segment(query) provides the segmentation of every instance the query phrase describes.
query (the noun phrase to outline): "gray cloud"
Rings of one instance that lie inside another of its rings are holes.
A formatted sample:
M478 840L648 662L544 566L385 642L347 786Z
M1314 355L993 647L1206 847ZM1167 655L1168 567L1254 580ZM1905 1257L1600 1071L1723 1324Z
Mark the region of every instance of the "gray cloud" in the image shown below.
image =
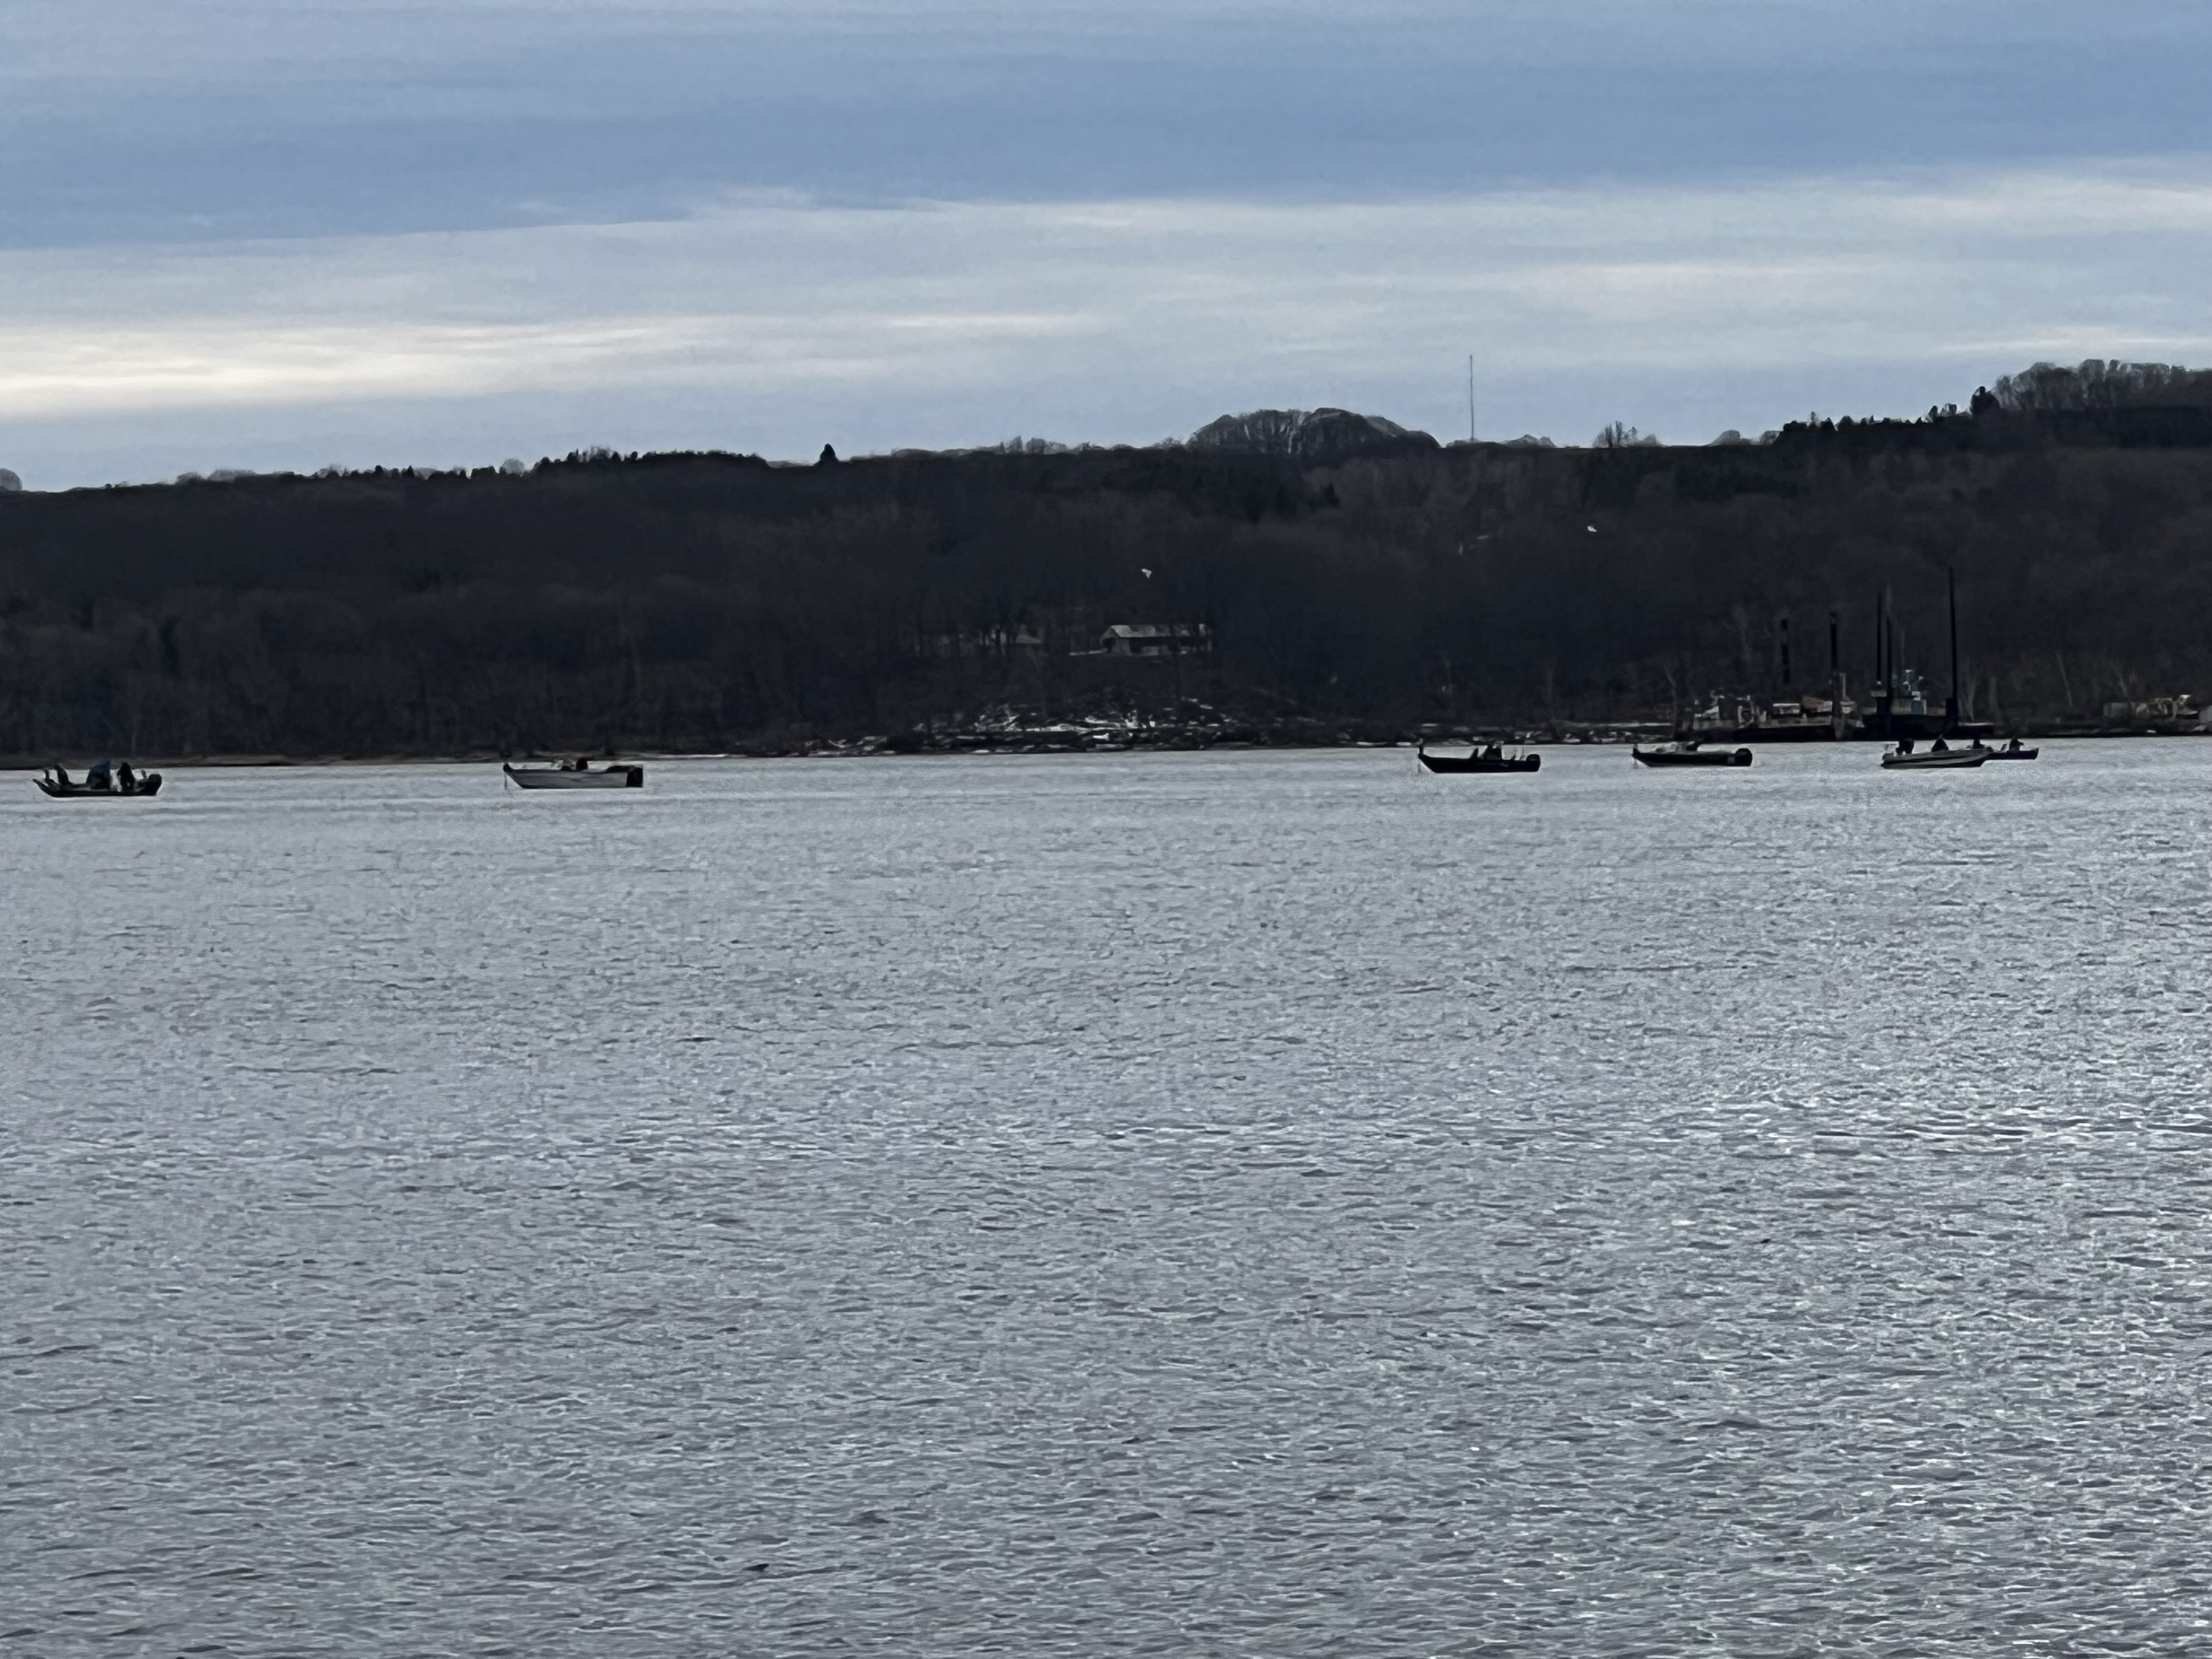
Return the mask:
M2181 0L1350 0L885 3L874 0L452 0L302 7L287 0L16 0L0 74L0 453L40 483L230 465L482 459L584 443L720 443L778 453L988 440L1019 427L1071 437L1152 439L1239 405L1349 401L1454 431L1462 354L1478 352L1497 422L1572 435L1616 416L1674 434L1766 425L1813 401L1909 410L2039 355L2207 356L2203 187L2212 149L2212 11Z
M30 19L0 70L0 235L19 246L89 240L346 234L680 213L686 201L721 188L785 188L861 200L1447 191L1626 177L1662 178L2212 150L2212 15L2179 0L2117 0L2092 14L2075 5L1775 0L1370 5L563 5L543 3L301 7L263 0L88 7L26 0Z
M17 301L0 331L0 440L17 456L76 427L198 414L201 429L281 430L252 410L303 410L322 460L386 459L364 447L411 409L421 429L484 431L486 450L710 441L798 456L833 435L842 448L976 442L1018 426L1072 438L1151 440L1237 405L1359 402L1449 433L1460 429L1458 363L1478 356L1492 426L1577 434L1616 416L1674 434L1766 424L1853 389L1865 408L1910 412L2038 356L2198 356L2212 351L2203 273L2212 262L2212 165L1800 179L1744 186L1622 185L1363 204L1182 200L850 207L787 198L732 201L680 221L179 248L52 251L0 255L0 282ZM187 465L308 465L305 455L264 438ZM532 416L531 399L593 411L590 431ZM40 477L80 477L58 453L41 459ZM676 409L702 422L688 437L667 421Z

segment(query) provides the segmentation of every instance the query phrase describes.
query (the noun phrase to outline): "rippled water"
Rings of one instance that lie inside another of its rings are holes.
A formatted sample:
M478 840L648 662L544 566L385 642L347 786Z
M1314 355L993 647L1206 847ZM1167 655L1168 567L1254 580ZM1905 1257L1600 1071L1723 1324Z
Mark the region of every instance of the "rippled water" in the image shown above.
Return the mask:
M1620 750L1553 752L1537 777L1422 779L1405 752L655 764L643 793L522 797L479 766L177 773L158 802L64 806L0 777L9 973L0 1017L0 1654L290 1655L2177 1653L2212 1644L2212 1118L2205 1028L2211 744L2053 744L2035 765L1885 776L1868 748L1769 754L1749 773L1638 774Z

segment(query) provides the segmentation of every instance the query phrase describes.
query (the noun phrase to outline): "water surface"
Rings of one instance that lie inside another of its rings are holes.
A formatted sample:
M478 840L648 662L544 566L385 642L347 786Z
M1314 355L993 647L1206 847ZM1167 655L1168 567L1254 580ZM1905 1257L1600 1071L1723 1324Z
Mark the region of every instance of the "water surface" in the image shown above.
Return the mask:
M1425 779L1404 751L654 764L643 793L522 796L483 766L176 772L156 802L66 806L0 777L8 969L0 1013L0 1654L76 1655L1883 1654L2185 1650L2211 1643L2212 1112L2203 1038L2212 744L2051 744L2036 764L1885 776L1869 747L1767 752L1748 773L1639 773L1620 750L1553 751L1536 777Z

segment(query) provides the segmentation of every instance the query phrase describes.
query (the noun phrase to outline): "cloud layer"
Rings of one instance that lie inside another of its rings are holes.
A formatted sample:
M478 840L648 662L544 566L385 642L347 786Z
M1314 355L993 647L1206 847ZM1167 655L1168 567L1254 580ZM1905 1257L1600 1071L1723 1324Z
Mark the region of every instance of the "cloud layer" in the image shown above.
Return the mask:
M776 453L978 441L1023 428L1073 439L1148 439L1258 404L1357 403L1449 433L1464 428L1464 357L1477 356L1484 428L1582 436L1613 416L1686 438L1824 406L1911 410L2039 356L2208 357L2212 15L2166 0L2114 0L2094 17L2056 0L1674 0L1089 4L500 0L305 7L269 0L24 0L0 78L0 458L41 486L225 465L465 459L587 443L726 445Z
M1237 405L1364 400L1450 434L1463 428L1463 357L1473 354L1491 434L1548 428L1571 440L1613 415L1686 438L1801 412L1798 396L1727 408L1748 386L1886 384L1880 410L1908 412L2038 357L2212 356L2203 272L2212 269L2212 166L1801 181L1733 188L1643 185L1350 204L1169 200L847 207L791 199L727 202L676 221L141 249L46 250L0 255L0 282L15 302L0 329L0 439L38 471L64 465L74 430L172 413L331 409L379 404L415 409L424 430L476 427L457 405L534 396L594 410L592 430L517 429L511 447L665 441L664 409L714 411L695 441L804 455L826 437L845 447L954 444L997 438L1016 417L1065 436L1146 441ZM306 464L264 445L184 465ZM1631 389L1618 404L1587 401L1607 374Z

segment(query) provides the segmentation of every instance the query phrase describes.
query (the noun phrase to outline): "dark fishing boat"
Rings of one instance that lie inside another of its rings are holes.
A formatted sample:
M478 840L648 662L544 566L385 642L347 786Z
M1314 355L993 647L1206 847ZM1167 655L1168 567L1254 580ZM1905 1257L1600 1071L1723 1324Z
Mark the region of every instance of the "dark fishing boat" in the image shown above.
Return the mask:
M1465 756L1431 755L1423 744L1419 751L1419 763L1430 772L1443 774L1520 772L1532 773L1540 769L1540 756L1535 753L1510 756L1504 753L1497 743L1473 750Z
M2039 756L2039 746L2024 746L2014 738L2008 745L1990 750L1989 759L1995 761L2033 761Z
M1749 748L1722 749L1703 749L1695 741L1686 741L1648 750L1637 746L1632 749L1632 758L1640 764L1651 767L1749 767L1753 762L1753 751Z
M146 799L158 794L163 781L159 772L135 772L127 763L113 769L105 762L96 763L83 780L73 780L64 768L56 765L33 781L49 799Z

